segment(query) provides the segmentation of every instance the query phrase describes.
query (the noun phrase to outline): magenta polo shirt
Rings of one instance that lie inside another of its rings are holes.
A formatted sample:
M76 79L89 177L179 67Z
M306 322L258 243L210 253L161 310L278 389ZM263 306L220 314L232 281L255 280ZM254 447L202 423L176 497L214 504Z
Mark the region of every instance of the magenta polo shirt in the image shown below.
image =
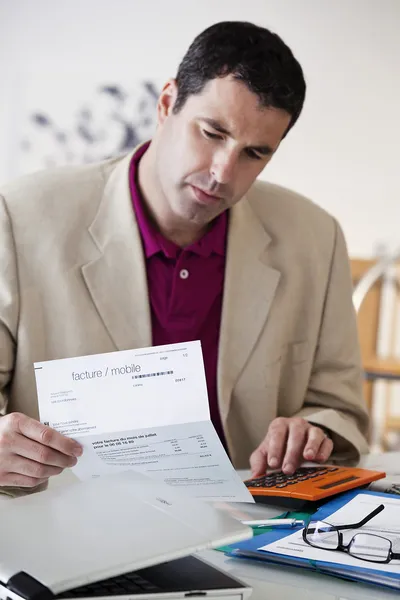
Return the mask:
M197 340L201 340L207 384L211 420L222 442L226 446L218 405L217 392L217 370L219 335L221 318L228 219L225 211L216 219L211 229L197 242L183 249L172 242L164 238L151 222L144 211L142 198L137 183L138 163L150 144L146 144L137 151L131 161L129 177L131 195L145 255L152 324L152 345L160 345Z

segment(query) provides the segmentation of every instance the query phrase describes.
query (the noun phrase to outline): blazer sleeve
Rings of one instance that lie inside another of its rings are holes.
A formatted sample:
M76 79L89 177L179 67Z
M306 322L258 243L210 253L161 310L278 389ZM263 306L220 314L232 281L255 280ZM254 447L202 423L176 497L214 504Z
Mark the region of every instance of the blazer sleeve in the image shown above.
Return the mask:
M17 268L16 252L11 224L4 198L0 195L0 415L4 415L7 410L7 387L12 378L15 356L19 311L19 302Z
M15 357L19 310L18 278L17 273L17 261L12 229L4 198L0 195L0 418L7 413L7 388L12 378ZM0 487L0 493L13 497L33 491L9 486L11 487Z
M304 418L310 422L328 429L334 442L334 453L331 459L337 462L357 460L362 453L368 452L366 437L369 421L362 389L362 370L356 316L352 300L352 281L349 260L343 232L335 220L335 232L333 250L318 343L311 375L303 407L296 415Z

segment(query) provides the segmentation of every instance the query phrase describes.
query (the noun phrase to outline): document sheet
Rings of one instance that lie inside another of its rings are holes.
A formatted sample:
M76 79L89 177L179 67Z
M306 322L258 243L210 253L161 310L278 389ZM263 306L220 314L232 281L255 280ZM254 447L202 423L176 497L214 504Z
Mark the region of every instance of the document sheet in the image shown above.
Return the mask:
M119 470L133 469L152 477L182 488L194 497L215 501L253 502L252 497L234 469L210 420L206 381L200 341L34 363L41 421L67 436L74 438L82 444L84 451L73 471L82 480L99 476Z

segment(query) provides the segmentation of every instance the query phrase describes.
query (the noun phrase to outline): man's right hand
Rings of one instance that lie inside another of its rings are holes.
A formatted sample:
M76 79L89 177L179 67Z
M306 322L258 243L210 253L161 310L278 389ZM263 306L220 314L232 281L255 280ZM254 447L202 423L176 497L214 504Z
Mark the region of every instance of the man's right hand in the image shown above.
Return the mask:
M82 454L82 447L73 440L31 418L19 413L11 413L0 418L0 486L11 486L34 487L46 481L49 477L61 473L64 469L75 465L78 457Z

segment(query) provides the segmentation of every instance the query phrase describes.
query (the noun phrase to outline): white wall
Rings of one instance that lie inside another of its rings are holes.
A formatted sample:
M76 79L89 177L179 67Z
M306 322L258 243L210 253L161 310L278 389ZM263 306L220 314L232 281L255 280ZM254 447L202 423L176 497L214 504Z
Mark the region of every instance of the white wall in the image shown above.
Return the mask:
M380 244L391 250L400 246L400 177L398 173L400 129L399 105L400 91L400 0L204 0L200 2L183 0L0 0L0 183L9 177L14 128L18 117L18 94L23 93L24 78L47 77L54 86L65 72L93 72L127 80L147 75L157 79L175 75L178 63L194 36L211 23L221 20L249 20L269 27L279 33L292 48L304 68L308 84L308 95L303 115L264 174L265 178L292 188L310 197L337 217L344 228L351 254L368 256L375 253Z

